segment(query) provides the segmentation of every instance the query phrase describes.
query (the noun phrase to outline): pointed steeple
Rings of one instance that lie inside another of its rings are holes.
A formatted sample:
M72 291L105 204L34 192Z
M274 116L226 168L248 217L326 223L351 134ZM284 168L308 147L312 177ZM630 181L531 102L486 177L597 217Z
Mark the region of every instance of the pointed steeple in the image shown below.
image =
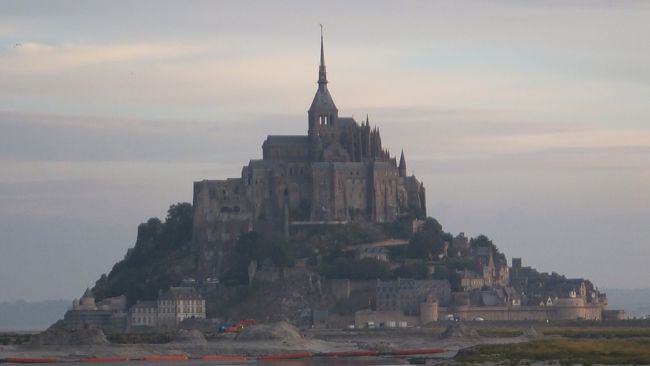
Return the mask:
M325 88L327 83L328 83L326 75L326 69L324 55L323 29L323 25L322 24L320 25L321 29L321 45L320 54L319 77L318 82L319 86L319 90L321 90Z
M338 118L338 110L328 90L327 85L326 68L324 58L324 47L322 25L321 26L321 43L318 87L311 105L308 111L309 121L309 135L315 134L322 128L330 128L336 126L336 122Z
M406 177L406 164L403 150L402 149L399 165L398 169L400 177Z

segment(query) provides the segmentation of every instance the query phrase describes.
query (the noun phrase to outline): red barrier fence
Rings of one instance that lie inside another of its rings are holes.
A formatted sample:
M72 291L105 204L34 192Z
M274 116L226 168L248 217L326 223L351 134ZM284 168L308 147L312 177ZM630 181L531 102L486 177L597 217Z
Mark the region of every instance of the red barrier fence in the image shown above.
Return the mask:
M5 362L12 363L26 364L41 363L56 363L60 361L58 359L50 358L30 358L10 357L12 358L8 358L4 359Z
M341 352L330 352L323 354L323 356L328 357L355 357L374 356L378 356L380 352L376 351L345 351Z

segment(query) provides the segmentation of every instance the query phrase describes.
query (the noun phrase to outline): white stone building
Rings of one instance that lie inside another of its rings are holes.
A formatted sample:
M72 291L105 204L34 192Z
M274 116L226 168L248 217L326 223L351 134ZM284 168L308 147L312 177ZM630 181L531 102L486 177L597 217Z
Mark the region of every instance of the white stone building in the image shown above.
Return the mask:
M165 327L174 328L185 319L194 318L204 319L206 317L205 300L197 290L191 287L171 287L168 291L158 297L157 303L158 315L158 327Z

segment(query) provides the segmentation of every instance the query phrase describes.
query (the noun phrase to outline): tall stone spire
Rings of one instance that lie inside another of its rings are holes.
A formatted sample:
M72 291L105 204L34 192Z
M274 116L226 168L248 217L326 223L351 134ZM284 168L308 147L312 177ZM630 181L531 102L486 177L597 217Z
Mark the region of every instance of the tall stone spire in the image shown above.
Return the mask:
M398 171L399 169L399 175L402 177L406 177L406 163L403 150L402 150L400 159L399 164Z
M319 77L318 82L319 86L319 90L323 90L326 88L326 84L328 83L326 75L326 69L324 55L323 29L323 25L322 24L320 25L321 29L321 47L320 54Z
M309 121L309 136L320 133L319 131L323 128L328 129L336 126L338 117L338 110L328 90L327 85L328 83L326 75L326 70L324 56L324 46L322 24L321 27L321 43L318 87L311 105L308 111Z

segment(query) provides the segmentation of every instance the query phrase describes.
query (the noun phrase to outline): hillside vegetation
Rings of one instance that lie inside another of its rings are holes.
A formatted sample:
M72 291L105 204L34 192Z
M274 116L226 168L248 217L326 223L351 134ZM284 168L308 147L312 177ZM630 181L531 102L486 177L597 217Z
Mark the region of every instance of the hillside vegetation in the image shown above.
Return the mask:
M474 263L464 258L454 258L444 257L445 249L453 239L452 235L444 231L442 225L434 218L427 218L416 233L411 233L411 220L398 221L386 224L374 224L352 223L344 225L311 228L288 238L281 234L263 233L254 231L241 235L234 246L224 254L225 269L219 276L219 280L228 290L222 286L215 310L210 307L210 315L241 303L261 286L249 286L249 266L257 263L257 269L270 265L278 269L293 267L298 260L305 262L308 271L319 274L323 279L339 279L364 280L407 278L420 279L449 279L453 290L460 290L460 282L457 270L474 267ZM197 259L205 255L192 246L193 209L190 203L178 203L170 207L164 222L155 217L139 225L137 237L134 247L128 250L124 258L113 266L110 272L101 276L92 290L97 300L126 294L129 306L139 300L155 300L160 292L181 284L184 279L195 278L201 284L203 278L196 278ZM356 250L358 246L391 238L399 238L407 241L407 245L390 248L387 253L390 261L398 266L372 258L360 258ZM494 253L499 252L487 237L481 235L470 241L470 246L491 247ZM437 261L435 274L431 273L430 261Z
M138 300L152 300L156 298L159 291L167 289L171 285L178 284L185 277L194 273L194 258L191 246L193 211L190 203L179 203L171 206L163 223L157 218L151 218L145 223L139 224L137 238L134 248L129 249L123 260L115 264L110 272L101 276L92 291L98 300L108 297L126 295L128 303L131 304Z

